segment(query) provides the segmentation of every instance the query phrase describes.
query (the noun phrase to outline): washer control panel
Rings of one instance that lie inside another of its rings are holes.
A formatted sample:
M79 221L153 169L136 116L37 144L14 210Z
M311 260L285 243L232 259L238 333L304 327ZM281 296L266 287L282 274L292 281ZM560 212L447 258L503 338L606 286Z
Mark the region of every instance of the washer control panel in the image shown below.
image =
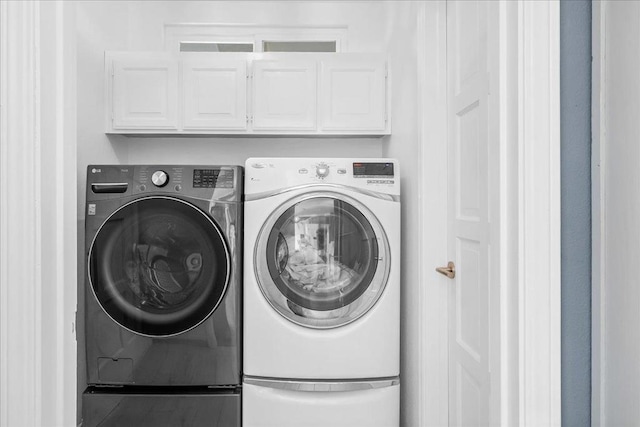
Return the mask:
M194 169L193 174L193 188L234 188L234 175L232 170L224 170L217 168L215 169Z
M241 201L243 188L243 171L241 167L230 165L160 165L89 165L87 172L87 200L92 201L137 195L166 194L181 195L206 200L214 199L229 202Z

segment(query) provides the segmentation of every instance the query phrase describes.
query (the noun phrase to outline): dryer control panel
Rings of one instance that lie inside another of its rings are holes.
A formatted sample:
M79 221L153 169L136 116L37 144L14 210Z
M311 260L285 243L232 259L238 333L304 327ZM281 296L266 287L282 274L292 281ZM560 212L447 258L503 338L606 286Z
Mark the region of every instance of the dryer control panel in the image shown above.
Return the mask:
M394 178L394 162L353 162L353 173L354 177L359 178L370 178L383 176Z
M294 187L319 184L343 186L395 196L400 196L399 165L396 159L310 158L249 158L246 163L245 170L246 176L245 194L259 194L289 189Z

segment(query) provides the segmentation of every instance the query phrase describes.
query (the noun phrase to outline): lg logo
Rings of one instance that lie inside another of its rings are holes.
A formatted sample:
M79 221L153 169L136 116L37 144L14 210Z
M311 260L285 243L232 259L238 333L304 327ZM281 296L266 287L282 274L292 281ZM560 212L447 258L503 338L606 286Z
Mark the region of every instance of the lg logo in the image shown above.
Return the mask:
M101 169L93 168L92 168L91 172L95 174L96 173L100 173L101 171Z

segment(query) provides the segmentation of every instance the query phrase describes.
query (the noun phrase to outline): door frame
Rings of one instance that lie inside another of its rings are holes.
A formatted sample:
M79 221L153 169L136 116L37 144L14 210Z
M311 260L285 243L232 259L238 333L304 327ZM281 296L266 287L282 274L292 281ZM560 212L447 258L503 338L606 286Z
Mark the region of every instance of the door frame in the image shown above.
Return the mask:
M57 1L0 2L0 236L0 425L56 425L76 425L76 342L75 329L77 262L76 100L75 11L73 2Z
M492 423L503 425L561 425L560 350L560 166L559 1L533 2L518 0L513 2L496 2L492 10L498 23L498 44L489 53L498 65L498 75L491 78L491 114L499 114L496 138L489 148L498 176L491 180L498 185L492 207L497 214L491 231L492 253L497 258L492 286L498 294L490 298L500 306L490 316L491 353L492 388L495 392L491 401ZM448 341L447 302L448 280L435 274L434 267L447 262L446 215L446 209L433 209L434 202L447 200L447 159L446 36L446 0L420 3L418 17L417 45L419 86L418 112L422 170L420 178L420 259L424 260L420 273L418 369L419 373L418 414L419 426L439 426L448 424Z

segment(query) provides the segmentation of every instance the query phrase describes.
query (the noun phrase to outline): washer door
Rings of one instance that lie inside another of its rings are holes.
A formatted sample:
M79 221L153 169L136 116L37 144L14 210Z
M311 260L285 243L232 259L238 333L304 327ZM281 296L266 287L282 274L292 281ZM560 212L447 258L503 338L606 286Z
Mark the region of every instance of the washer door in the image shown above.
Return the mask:
M89 275L91 286L97 300L105 312L116 322L130 331L147 336L172 336L189 330L200 324L217 308L223 297L229 280L230 270L230 261L228 248L218 226L203 211L188 203L177 199L165 197L150 197L134 201L122 207L109 217L97 232L89 253Z
M367 208L359 202L342 194L325 192L303 195L290 200L278 208L265 223L259 235L255 255L256 276L263 294L273 308L286 318L300 325L316 328L332 328L352 322L367 312L376 302L382 293L388 278L390 264L388 242L380 224Z

